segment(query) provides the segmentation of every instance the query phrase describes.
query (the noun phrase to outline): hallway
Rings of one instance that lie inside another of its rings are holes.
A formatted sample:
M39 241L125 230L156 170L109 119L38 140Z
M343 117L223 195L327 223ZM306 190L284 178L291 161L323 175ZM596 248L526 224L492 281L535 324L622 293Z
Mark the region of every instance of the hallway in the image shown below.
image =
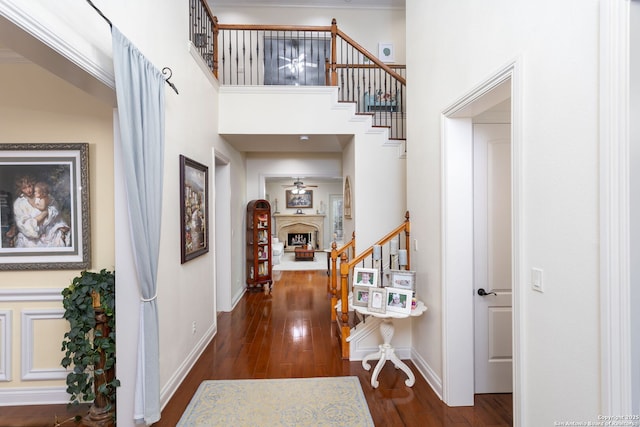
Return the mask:
M375 425L393 427L411 426L420 427L512 427L512 394L483 395L476 396L476 406L451 408L442 403L420 374L416 372L416 383L411 389L404 385L405 375L388 363L379 376L380 386L374 390L370 384L370 373L362 368L361 363L341 360L339 346L329 314L329 300L326 293L327 277L325 270L311 271L285 271L278 275L271 295L267 296L260 292L247 292L232 312L222 313L218 316L218 332L178 390L162 411L162 419L154 427L174 427L202 380L214 379L279 378L352 375L359 377ZM0 427L37 426L52 426L56 415L60 421L70 416L65 405L47 405L34 407L0 407ZM414 364L407 360L408 365L415 370ZM63 426L75 425L71 421Z
M237 305L233 312L220 314L218 318L218 333L189 375L162 412L162 419L153 427L168 427L176 424L201 381L211 379L274 378L353 375L359 377L375 424L379 426L414 426L418 427L465 426L512 426L511 395L487 395L476 397L476 407L449 408L440 401L420 374L416 372L416 383L411 389L404 385L405 375L388 363L379 376L380 386L374 390L370 384L370 373L363 369L360 363L341 360L339 344L334 331L336 325L330 322L329 300L326 293L327 278L326 271L284 271L274 284L272 295L266 296L260 292L248 292ZM413 364L408 362L409 366L415 371Z

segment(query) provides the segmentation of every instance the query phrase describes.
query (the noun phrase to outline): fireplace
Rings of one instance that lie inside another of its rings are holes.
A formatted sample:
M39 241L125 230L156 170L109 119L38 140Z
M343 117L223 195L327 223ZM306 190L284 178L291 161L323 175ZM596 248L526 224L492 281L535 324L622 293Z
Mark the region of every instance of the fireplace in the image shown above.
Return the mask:
M287 233L287 246L305 246L312 242L312 233Z
M301 246L304 244L310 244L314 250L323 249L323 239L325 215L315 214L274 214L274 226L276 231L275 236L286 245L285 251L289 252L294 251L295 247Z

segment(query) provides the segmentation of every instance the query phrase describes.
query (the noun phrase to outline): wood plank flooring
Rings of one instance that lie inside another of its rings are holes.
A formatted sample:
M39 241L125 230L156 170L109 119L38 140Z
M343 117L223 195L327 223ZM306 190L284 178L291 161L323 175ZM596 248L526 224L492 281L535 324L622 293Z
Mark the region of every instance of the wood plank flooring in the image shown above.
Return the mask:
M288 271L279 273L270 295L255 291L248 291L232 312L219 314L217 334L162 412L162 419L152 427L174 427L202 380L213 379L280 378L353 375L359 378L376 426L457 427L512 427L512 394L477 395L475 406L451 408L442 403L415 368L411 361L406 362L416 374L416 384L411 388L404 386L405 374L387 362L379 377L380 385L374 390L370 384L370 372L364 370L359 362L341 360L339 343L335 335L335 325L330 320L330 302L326 292L328 279L325 271ZM53 414L65 409L64 405L49 405L32 412L29 407L15 408L0 408L0 426L52 426Z

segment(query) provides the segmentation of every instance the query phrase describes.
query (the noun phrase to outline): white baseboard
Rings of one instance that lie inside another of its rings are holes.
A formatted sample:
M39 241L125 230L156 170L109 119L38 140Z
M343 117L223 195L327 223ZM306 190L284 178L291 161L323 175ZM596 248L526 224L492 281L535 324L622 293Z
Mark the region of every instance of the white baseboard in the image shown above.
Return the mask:
M38 405L61 404L69 403L70 396L66 391L66 386L59 386L57 387L35 387L13 388L4 388L0 389L0 406L15 406Z
M440 399L443 400L442 381L435 372L423 358L413 349L411 349L411 359L414 365L415 365L419 372L427 382Z
M217 332L217 322L207 332L192 351L185 359L178 369L161 390L160 397L161 407L162 409L166 405L177 390L180 385L184 380Z

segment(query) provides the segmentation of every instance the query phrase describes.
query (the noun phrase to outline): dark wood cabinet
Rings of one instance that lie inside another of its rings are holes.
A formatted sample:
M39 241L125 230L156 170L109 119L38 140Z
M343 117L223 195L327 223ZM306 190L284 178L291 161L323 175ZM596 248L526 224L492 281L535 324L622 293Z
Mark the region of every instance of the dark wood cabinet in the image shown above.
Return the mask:
M272 282L272 266L271 235L271 209L270 204L267 200L259 199L250 201L247 206L246 228L246 282L249 287L266 286L271 286Z

